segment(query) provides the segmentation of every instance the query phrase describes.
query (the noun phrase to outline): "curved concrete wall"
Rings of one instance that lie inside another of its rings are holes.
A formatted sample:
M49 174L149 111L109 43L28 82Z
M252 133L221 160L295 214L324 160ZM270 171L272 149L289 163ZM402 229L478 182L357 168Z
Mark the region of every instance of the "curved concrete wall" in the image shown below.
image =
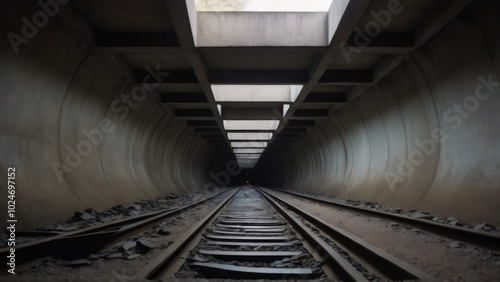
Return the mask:
M500 43L498 28L500 21L495 12L499 10L498 1L476 1L468 10L450 24L395 71L375 87L350 104L337 111L305 137L267 159L260 172L268 175L267 184L286 188L380 202L386 205L422 209L472 220L485 220L500 225L500 149L499 98ZM10 1L9 10L0 2L0 15L4 24L0 26L0 96L0 199L0 208L4 208L7 201L7 167L16 166L16 196L18 227L30 227L68 218L76 211L91 207L100 210L118 204L160 196L170 192L186 192L200 190L209 180L209 172L223 166L225 160L197 136L192 133L150 94L146 97L135 88L135 84L110 65L102 55L94 52L65 24L54 18L26 43L19 44L20 53L16 54L6 37L9 32L21 33L23 15L29 18L38 10L34 1L32 10L26 9L27 1ZM0 221L5 222L6 210L0 213ZM441 134L436 134L435 129L442 129Z
M267 173L266 184L290 189L330 194L340 197L379 202L389 206L407 208L416 208L476 221L484 220L500 225L500 83L500 38L498 34L500 19L495 13L500 8L497 1L477 1L381 82L356 100L333 113L329 118L297 142L264 160L260 172Z
M10 5L8 11L2 8L2 23L12 23L12 26L2 26L0 45L0 83L1 87L0 118L0 161L1 175L0 191L1 205L0 221L6 223L7 183L7 167L16 166L16 196L18 227L30 227L69 218L76 211L91 208L101 210L117 204L158 197L172 192L179 193L201 190L209 180L210 169L215 169L224 162L208 144L194 134L150 93L145 91L108 64L105 58L91 49L65 24L54 18L27 43L19 45L20 52L16 54L6 37L9 32L21 33L22 24L21 17L32 15L36 11Z

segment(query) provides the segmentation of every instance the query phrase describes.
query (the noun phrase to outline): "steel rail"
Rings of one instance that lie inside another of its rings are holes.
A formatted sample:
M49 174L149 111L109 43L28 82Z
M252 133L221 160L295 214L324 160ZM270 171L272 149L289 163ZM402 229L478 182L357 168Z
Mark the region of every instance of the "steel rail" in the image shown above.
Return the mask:
M180 207L164 210L156 211L111 222L61 234L21 244L15 246L16 258L16 269L25 269L41 263L45 259L52 257L67 259L77 259L85 256L102 248L135 231L144 229L167 217L171 216L205 202L227 192L227 190ZM2 261L6 260L7 254L10 253L10 247L0 249L0 256L2 256ZM0 268L4 268L7 265L4 262Z
M459 241L479 247L496 251L500 251L500 235L496 235L491 233L459 227L418 218L412 218L409 216L391 213L383 211L368 209L316 198L285 190L265 187L268 189L292 195L319 203L325 204L334 207L359 213L386 220L388 220L417 228L430 233L454 240Z
M377 270L377 272L392 280L410 280L419 279L423 281L435 281L436 279L430 275L399 259L369 244L365 241L355 236L340 228L332 226L324 221L315 216L272 194L261 189L256 189L284 216L300 224L300 220L294 217L279 204L284 205L289 209L314 225L327 234L339 245L345 247L345 251L349 253L354 254L358 257L362 257L371 264L371 267ZM358 279L354 279L347 274L342 279L353 281L358 281Z
M205 228L215 220L218 214L224 206L226 206L238 191L240 189L235 189L223 202L218 205L206 216L200 220L181 236L181 239L168 246L164 251L135 275L134 279L138 280L147 279L154 279L162 275L167 269L171 272L176 271L171 269L171 265L177 260L179 255L185 251L185 247L193 243L193 239Z

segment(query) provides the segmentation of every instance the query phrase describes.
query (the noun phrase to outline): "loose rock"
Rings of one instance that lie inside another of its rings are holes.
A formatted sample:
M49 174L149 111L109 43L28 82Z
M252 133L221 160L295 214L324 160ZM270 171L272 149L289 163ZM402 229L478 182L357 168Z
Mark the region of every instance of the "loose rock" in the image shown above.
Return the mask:
M107 259L111 259L122 258L124 257L122 253L113 253L106 257Z
M144 239L138 239L136 242L136 250L140 252L141 253L145 253L151 250L152 249L156 248L156 243L152 241Z
M90 208L88 209L87 210L86 208L85 213L87 213L91 215L96 216L98 214L94 209Z
M448 247L453 248L460 248L464 246L464 244L455 241L455 242L450 243L448 246Z
M205 258L198 255L195 255L192 259L192 260L200 262L208 262L209 260Z
M136 258L142 256L139 254L133 254L126 257L127 260L132 260Z
M97 216L96 219L97 222L103 223L107 223L111 221L111 219L105 216Z
M95 216L92 215L86 212L84 212L80 217L82 220L87 221L93 221L95 220Z
M69 265L73 267L76 267L87 266L91 265L91 262L89 260L85 259L77 259L79 260L75 260L68 262L68 266Z
M438 223L447 223L447 220L444 218L437 216L435 216L431 219L434 221Z
M141 205L137 204L133 204L135 205L131 205L127 208L130 210L141 210L142 206L141 208Z
M387 211L394 213L401 213L402 209L398 208L391 208Z
M128 241L126 242L119 248L123 251L128 251L128 250L133 248L136 247L136 242L134 241Z
M161 235L170 235L170 231L166 228L168 227L163 227L159 229L157 233Z
M97 260L101 258L101 257L95 254L90 254L88 257L88 259L93 260Z
M421 212L417 211L417 212L412 213L411 212L410 217L418 219L422 218L423 219L432 219L433 217L433 216L427 213L423 212Z
M474 230L479 230L483 229L486 225L486 223L482 223L478 224L474 226Z

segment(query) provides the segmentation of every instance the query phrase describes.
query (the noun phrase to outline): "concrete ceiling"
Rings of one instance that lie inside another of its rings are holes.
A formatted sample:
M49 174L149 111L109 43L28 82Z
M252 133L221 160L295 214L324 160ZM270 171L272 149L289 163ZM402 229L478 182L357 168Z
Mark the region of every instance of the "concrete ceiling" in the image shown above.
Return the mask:
M117 67L141 83L148 74L147 67L159 69L168 74L161 77L162 81L156 88L160 102L165 104L195 132L224 153L230 149L230 144L223 126L224 114L234 119L240 117L273 115L282 120L264 154L269 154L276 148L302 136L331 113L362 94L395 68L416 49L428 40L473 0L415 0L351 0L328 46L258 47L197 47L193 38L186 0L105 0L74 0L73 13L66 16L73 28L87 39L95 48L116 63ZM240 104L236 102L224 103L221 117L211 88L211 84L303 84L303 89L284 116L279 116L283 111L283 103L269 102ZM400 3L401 12L392 15L389 24L380 26L380 34L371 38L367 47L356 46L357 31L363 30L377 19L373 14L388 9L388 3ZM148 80L149 84L156 85L156 81Z

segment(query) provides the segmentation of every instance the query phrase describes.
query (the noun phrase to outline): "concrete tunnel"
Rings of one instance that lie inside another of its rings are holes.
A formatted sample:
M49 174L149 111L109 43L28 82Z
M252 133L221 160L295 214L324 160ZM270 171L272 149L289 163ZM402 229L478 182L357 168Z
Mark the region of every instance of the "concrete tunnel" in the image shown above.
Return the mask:
M216 186L238 186L248 181L259 185L380 203L388 207L422 210L472 221L500 225L500 76L500 2L492 0L442 1L380 0L336 0L322 12L263 12L215 11L196 8L195 1L115 1L51 0L47 1L2 1L0 5L0 80L1 94L0 111L1 223L6 223L7 173L9 167L16 167L16 215L19 228L31 228L69 218L77 211L92 208L99 211L118 204L127 204L164 195L196 192ZM264 135L264 146L253 146L253 137L238 137L237 133ZM244 126L233 131L230 121Z

